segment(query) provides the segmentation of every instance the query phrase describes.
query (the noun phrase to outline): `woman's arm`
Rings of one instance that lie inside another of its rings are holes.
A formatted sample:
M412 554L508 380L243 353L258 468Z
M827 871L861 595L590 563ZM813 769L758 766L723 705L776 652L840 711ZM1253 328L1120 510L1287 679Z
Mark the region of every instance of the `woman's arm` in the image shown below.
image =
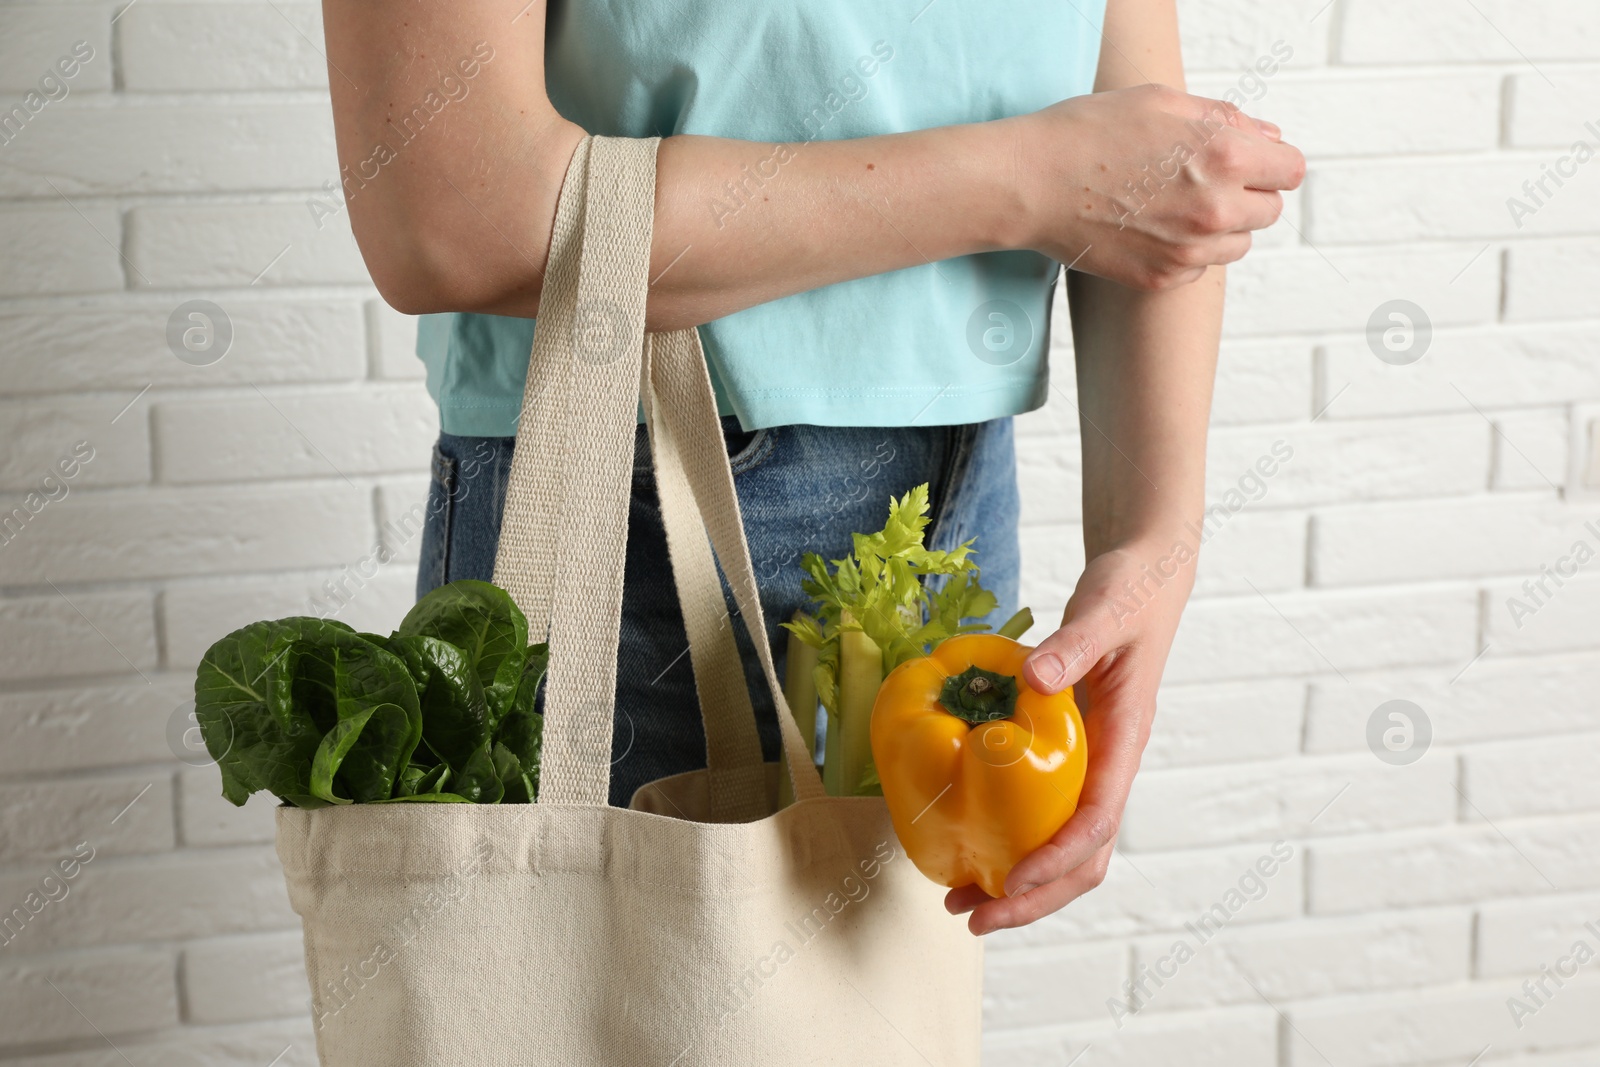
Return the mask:
M1071 272L1067 282L1075 347L1082 435L1084 539L1088 563L1057 631L1038 646L1027 667L1032 685L1053 692L1072 684L1083 708L1091 762L1076 814L1051 842L1018 864L1007 879L1008 896L994 901L974 886L951 891L946 903L954 913L973 912L968 924L975 933L1027 924L1060 908L1102 882L1111 860L1114 841L1155 713L1155 698L1172 640L1193 583L1199 545L1194 533L1203 514L1206 434L1222 316L1224 271L1212 266L1196 284L1161 292L1135 291L1108 280ZM1153 78L1181 87L1183 75L1173 0L1110 0L1097 90L1114 90ZM1180 179L1202 183L1209 179L1202 165Z
M699 324L761 302L832 283L966 254L1004 248L1032 248L1089 272L1149 289L1191 282L1203 267L1242 256L1250 230L1271 223L1276 201L1247 187L1285 189L1296 179L1298 154L1259 135L1251 121L1219 104L1169 90L1135 89L1080 98L1019 118L886 136L785 146L698 136L670 136L660 148L649 323L654 330ZM535 316L555 206L568 160L584 132L554 111L544 88L545 0L403 0L323 0L338 150L352 226L373 279L388 302L405 312L476 311ZM1145 207L1130 182L1198 121L1222 130L1201 152L1217 182L1179 187ZM730 216L712 208L762 160L787 159L749 204ZM446 105L414 118L430 92Z

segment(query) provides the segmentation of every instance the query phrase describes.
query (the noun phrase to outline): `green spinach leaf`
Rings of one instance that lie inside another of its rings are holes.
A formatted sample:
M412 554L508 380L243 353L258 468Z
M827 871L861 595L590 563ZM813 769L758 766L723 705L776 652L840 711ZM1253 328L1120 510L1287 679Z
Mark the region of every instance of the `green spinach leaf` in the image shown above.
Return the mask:
M475 580L460 580L434 589L418 601L401 623L397 635L435 637L461 649L484 691L491 724L497 723L509 709L522 674L528 636L528 622L507 592L489 583Z

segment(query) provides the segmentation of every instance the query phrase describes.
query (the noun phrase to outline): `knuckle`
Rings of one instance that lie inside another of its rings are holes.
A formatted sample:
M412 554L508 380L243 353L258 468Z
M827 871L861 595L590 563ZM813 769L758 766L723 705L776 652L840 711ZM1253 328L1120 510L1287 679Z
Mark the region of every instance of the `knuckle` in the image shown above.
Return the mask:
M1187 272L1204 263L1206 257L1201 247L1195 243L1185 243L1174 247L1170 253L1168 274L1175 276L1181 276Z
M1119 830L1119 819L1115 814L1100 809L1087 813L1088 821L1087 831L1091 840L1101 847L1112 844ZM1109 864L1109 855L1102 861ZM1101 862L1101 858L1097 857L1095 862Z
M1232 137L1219 137L1212 143L1209 154L1212 171L1222 176L1231 177L1239 173L1244 167L1246 151L1244 144Z
M1194 204L1189 213L1189 223L1195 232L1208 236L1229 232L1233 227L1234 219L1229 205L1219 196L1203 196ZM1192 253L1193 246L1188 246L1184 251Z

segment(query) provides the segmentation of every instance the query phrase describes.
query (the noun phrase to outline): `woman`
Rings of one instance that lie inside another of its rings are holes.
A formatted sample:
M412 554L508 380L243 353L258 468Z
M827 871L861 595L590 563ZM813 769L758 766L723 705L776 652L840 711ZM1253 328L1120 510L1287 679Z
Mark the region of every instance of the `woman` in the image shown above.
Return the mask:
M1029 658L1029 682L1049 692L1078 684L1093 760L1078 812L1052 841L1012 870L1003 899L966 886L946 899L977 934L1036 921L1100 883L1153 717L1157 685L1193 574L1194 550L1184 526L1202 513L1204 445L1223 298L1223 265L1241 258L1303 176L1304 160L1273 128L1222 104L1185 95L1173 0L941 0L764 0L740 5L707 0L412 0L400 8L357 0L325 0L325 28L344 186L354 232L379 292L401 312L427 314L418 343L443 420L421 586L489 574L556 200L572 150L585 133L661 137L648 328L702 327L770 625L800 607L798 553L842 556L854 531L880 527L887 497L925 481L934 487L936 544L975 538L986 581L1008 613L1016 602L1018 505L1009 418L1044 403L1049 300L1059 263L1066 265L1083 429L1083 512L1088 565L1058 627ZM641 430L630 519L612 804L653 778L704 765L703 738ZM773 710L761 706L768 759L777 758ZM1126 583L1146 593L1130 611Z

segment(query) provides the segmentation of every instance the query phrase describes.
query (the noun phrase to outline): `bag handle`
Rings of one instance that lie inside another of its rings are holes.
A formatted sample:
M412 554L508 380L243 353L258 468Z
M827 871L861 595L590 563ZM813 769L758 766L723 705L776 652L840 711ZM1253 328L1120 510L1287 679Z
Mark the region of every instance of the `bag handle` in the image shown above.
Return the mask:
M671 512L674 575L686 613L695 612L691 651L702 696L742 690L744 696L707 712L708 765L730 794L724 809L765 812L764 786L749 763L754 722L736 650L730 658L714 632L721 629L720 584L711 585L718 602L716 627L706 630L706 570L702 545L708 529L756 647L780 720L786 757L797 800L825 795L778 685L754 584L754 576L698 333L691 329L645 339L644 318L653 217L656 139L590 137L581 142L568 168L558 207L504 513L494 578L527 614L533 635L548 634L551 643L540 803L604 805L607 801L632 453L640 388L644 381L660 444L654 447L665 520ZM705 525L691 516L691 496Z

